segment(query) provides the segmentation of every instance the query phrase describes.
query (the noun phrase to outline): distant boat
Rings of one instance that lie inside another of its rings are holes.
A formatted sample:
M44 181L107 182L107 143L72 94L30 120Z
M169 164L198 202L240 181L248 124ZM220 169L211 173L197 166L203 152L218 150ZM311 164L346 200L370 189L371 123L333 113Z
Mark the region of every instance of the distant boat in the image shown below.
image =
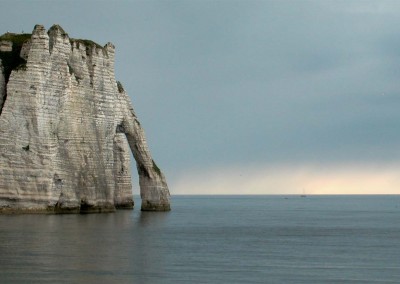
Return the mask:
M307 197L306 192L305 194L305 190L303 187L303 193L299 196L303 198Z

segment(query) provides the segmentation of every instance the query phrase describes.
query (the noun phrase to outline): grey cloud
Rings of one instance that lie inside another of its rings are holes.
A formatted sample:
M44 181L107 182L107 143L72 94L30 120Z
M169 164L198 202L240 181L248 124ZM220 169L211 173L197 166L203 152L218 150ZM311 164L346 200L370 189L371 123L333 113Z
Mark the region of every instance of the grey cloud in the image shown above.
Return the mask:
M284 162L303 163L310 161L325 163L349 162L390 163L400 158L398 123L400 119L400 87L399 83L400 67L400 13L398 1L267 1L120 1L110 6L107 1L79 2L80 9L76 9L76 2L62 1L52 4L48 1L31 2L3 1L0 13L0 23L4 30L31 29L35 23L41 22L47 26L57 22L75 37L86 37L102 43L112 41L117 47L116 70L117 76L129 93L146 130L150 146L161 167L170 175L192 167L207 167L216 165L258 163L275 164ZM27 13L18 18L15 13L23 8Z

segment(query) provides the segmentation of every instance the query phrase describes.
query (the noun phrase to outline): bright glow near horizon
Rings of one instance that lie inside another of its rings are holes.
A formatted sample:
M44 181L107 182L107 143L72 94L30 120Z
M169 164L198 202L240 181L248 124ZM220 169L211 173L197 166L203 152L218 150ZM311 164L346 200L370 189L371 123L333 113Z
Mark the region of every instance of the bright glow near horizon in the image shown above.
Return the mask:
M392 166L384 168L375 168L372 166L336 166L327 168L316 166L281 166L276 168L269 166L261 167L253 166L251 169L229 168L199 171L195 171L178 179L171 184L171 194L301 194L304 192L307 194L400 194L400 181L399 174L400 166Z

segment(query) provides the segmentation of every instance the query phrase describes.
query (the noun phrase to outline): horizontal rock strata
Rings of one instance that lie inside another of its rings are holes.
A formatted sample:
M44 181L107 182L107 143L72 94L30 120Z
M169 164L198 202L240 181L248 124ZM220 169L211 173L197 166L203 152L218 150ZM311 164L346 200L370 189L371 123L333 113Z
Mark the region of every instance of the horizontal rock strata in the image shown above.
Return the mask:
M170 196L165 178L151 157L142 128L134 112L129 98L121 84L115 80L114 67L114 46L110 43L102 47L91 41L71 39L60 26L55 25L47 32L43 26L36 25L31 35L6 34L0 37L0 96L0 212L52 212L59 213L106 212L113 211L117 208L132 208L134 203L133 199L130 169L130 150L135 158L139 176L140 191L142 200L142 210L157 211L170 211Z

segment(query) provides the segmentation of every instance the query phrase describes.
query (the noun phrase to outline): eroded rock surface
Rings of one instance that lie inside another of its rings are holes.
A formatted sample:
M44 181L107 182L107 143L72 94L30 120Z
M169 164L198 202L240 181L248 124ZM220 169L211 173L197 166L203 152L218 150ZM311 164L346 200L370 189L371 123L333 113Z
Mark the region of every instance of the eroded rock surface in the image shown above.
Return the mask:
M3 103L5 92L5 80L3 68L2 63L0 58L0 113L1 115L1 111L3 104Z
M21 211L28 212L104 212L113 211L117 208L133 208L133 200L130 170L130 149L135 159L139 175L140 190L142 201L142 210L157 211L170 211L170 196L164 175L157 167L150 154L143 131L133 109L129 98L120 83L115 80L114 69L114 46L110 43L102 47L91 41L71 39L60 26L55 25L47 32L43 26L37 25L34 29L32 35L19 40L17 48L19 58L8 73L4 61L0 68L0 211L7 212ZM0 60L8 59L6 52L17 52L13 50L0 52ZM18 35L8 34L5 39L12 39Z

